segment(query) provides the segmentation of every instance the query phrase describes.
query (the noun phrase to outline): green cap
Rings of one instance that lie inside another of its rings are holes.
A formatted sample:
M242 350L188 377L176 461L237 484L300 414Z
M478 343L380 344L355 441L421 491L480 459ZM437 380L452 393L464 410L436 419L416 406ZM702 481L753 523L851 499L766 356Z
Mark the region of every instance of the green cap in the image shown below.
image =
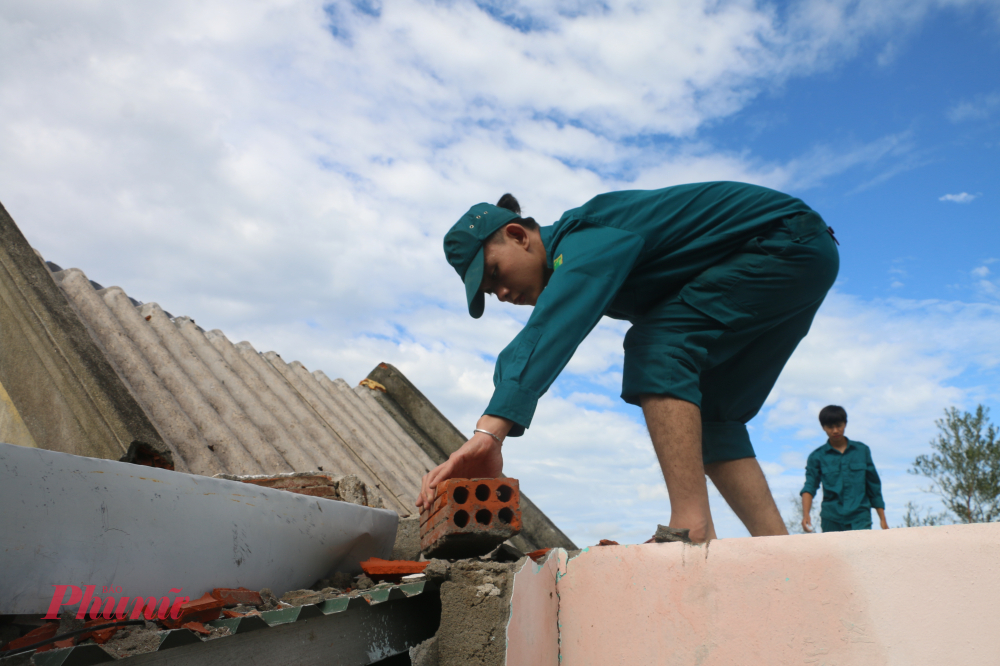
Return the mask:
M464 282L470 315L475 318L481 317L484 311L484 295L480 288L482 282L484 269L484 243L489 236L506 224L519 219L518 215L509 210L485 203L473 205L446 234L444 240L444 250L448 261L455 269Z

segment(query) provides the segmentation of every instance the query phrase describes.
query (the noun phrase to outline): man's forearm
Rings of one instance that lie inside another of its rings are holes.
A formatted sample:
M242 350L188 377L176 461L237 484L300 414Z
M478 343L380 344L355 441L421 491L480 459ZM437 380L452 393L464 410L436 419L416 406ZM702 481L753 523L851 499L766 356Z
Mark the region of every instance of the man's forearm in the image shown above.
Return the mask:
M810 514L812 505L813 495L807 492L801 492L802 504L802 526L805 532L812 532L814 528L811 523L811 518Z
M888 526L885 515L885 512L883 508L876 508L876 511L879 517L880 521L880 525L882 529L888 529Z

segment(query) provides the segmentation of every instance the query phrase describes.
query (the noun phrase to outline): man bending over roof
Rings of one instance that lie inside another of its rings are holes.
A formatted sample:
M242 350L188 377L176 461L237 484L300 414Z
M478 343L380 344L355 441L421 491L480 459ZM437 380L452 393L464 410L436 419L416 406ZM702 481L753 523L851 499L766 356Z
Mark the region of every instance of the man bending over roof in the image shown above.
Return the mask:
M541 227L531 218L521 218L518 201L507 193L495 206L484 203L473 206L444 236L446 258L464 281L470 316L481 317L486 293L506 302L535 307L525 327L498 357L494 378L495 390L470 440L424 477L418 506L428 505L438 483L449 478L496 478L503 470L501 447L506 436L519 436L529 427L538 401L603 315L632 323L626 335L622 399L641 406L666 483L671 506L670 527L686 529L694 542L715 538L705 477L706 473L753 536L785 534L786 529L756 458L745 424L758 412L792 352L804 336L838 272L839 258L832 231L802 200L764 187L732 182L710 182L654 190L605 193L566 213L553 225Z

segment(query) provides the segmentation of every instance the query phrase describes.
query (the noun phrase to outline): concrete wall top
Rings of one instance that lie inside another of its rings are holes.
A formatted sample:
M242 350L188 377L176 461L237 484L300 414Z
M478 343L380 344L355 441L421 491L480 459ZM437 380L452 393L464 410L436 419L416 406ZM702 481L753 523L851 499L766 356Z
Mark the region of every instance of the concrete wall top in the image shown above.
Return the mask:
M507 664L579 666L603 664L834 664L895 665L1000 663L1000 633L996 629L1000 579L1000 523L756 538L724 539L700 547L677 543L588 548L571 557L563 550L553 551L542 568L529 561L515 577ZM535 624L534 632L511 629ZM557 632L536 629L539 624L557 628ZM550 590L559 601L553 605Z

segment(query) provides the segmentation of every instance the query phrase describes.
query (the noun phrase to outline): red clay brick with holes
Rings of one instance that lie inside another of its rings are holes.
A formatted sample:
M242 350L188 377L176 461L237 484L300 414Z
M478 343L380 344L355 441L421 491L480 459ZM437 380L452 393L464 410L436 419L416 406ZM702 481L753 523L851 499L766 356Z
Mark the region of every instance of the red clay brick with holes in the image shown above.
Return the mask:
M420 519L421 549L425 556L448 558L471 557L487 553L501 543L519 533L522 527L519 500L519 485L517 479L501 478L497 479L451 479L441 483L436 490L436 495L430 506L421 511Z

